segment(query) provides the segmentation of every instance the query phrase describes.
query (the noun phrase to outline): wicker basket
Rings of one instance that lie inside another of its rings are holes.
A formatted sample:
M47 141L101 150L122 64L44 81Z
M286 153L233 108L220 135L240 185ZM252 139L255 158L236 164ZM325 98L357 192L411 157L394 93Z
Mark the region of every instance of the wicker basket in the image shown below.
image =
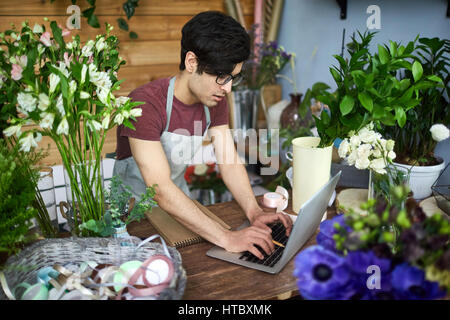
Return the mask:
M39 241L26 248L17 255L9 258L4 267L4 273L10 289L15 288L19 283L24 282L31 284L36 283L37 275L37 271L42 268L47 266L51 266L55 264L78 263L89 261L94 261L99 264L108 264L119 265L127 261L134 260L144 261L153 255L158 254L165 255L162 244L154 242L150 242L138 248L137 245L142 241L136 237L126 238L127 246L122 245L125 239L105 238L77 238L47 239ZM175 280L159 294L158 299L163 300L178 300L182 298L186 285L186 274L181 262L181 256L177 250L172 247L167 247L172 258L175 271L174 276ZM7 300L5 293L0 289L0 300Z

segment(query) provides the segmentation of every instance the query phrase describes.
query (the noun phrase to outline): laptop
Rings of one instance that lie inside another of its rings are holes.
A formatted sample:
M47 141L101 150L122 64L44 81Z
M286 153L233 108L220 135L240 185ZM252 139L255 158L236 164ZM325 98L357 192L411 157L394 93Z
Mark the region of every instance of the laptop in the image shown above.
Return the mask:
M286 247L275 245L275 251L269 256L257 246L264 255L264 259L261 260L249 252L233 253L227 251L221 247L215 246L206 252L207 256L223 260L240 265L273 274L278 274L291 259L311 237L316 231L320 224L323 214L326 210L337 183L341 175L341 170L332 178L305 203L302 206L294 223L290 236L286 238L285 229L281 222L271 225L273 239L283 244ZM237 229L242 229L250 225L249 221L247 221Z

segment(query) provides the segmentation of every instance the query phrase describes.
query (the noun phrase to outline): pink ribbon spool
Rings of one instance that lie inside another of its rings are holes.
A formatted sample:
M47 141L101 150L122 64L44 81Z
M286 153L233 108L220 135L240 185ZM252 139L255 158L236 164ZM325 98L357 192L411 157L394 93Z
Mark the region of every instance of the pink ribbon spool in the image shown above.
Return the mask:
M135 285L139 278L142 276L144 284L148 287L147 288L141 289L132 288L128 288L129 293L134 296L138 297L142 297L154 295L157 295L167 287L172 279L174 274L174 268L171 259L166 256L162 255L155 255L145 261L142 265L130 278L128 282L129 285ZM149 265L156 260L161 260L165 261L168 267L168 272L167 277L155 285L150 282L146 275ZM122 289L116 298L116 300L121 300L123 291L125 289Z
M289 197L288 191L284 188L278 185L275 191L276 192L269 192L263 195L263 203L266 207L273 208L277 208L277 211L286 209L288 205L288 201Z

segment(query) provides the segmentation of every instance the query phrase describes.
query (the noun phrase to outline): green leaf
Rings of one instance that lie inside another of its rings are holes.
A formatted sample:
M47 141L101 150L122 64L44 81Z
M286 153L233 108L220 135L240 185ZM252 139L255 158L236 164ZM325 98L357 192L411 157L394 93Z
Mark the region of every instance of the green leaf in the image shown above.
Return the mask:
M121 18L117 19L117 20L119 28L125 31L128 31L129 29L128 23L122 18Z
M363 92L362 92L358 94L358 98L361 103L365 109L366 109L370 112L372 112L373 108L373 101L371 97L367 94Z
M341 81L341 77L339 73L336 69L332 68L330 68L330 71L336 83L339 85Z
M342 114L343 115L345 116L346 115L352 111L354 106L354 98L350 96L346 95L342 100L340 104L340 110Z
M413 64L412 68L412 72L415 83L416 82L422 77L423 71L422 65L417 61L416 60Z
M380 61L382 64L386 64L389 60L389 53L385 47L379 44L378 47L378 53Z
M132 30L129 34L129 37L132 39L137 39L138 37L137 33L133 32Z
M436 82L441 83L443 82L442 79L435 75L431 75L426 77L428 78L426 79Z
M62 31L58 26L56 21L51 21L50 25L53 33L53 36L55 40L60 46L62 48L66 47L62 36Z
M396 106L395 109L395 117L399 126L402 128L405 125L406 121L406 114L403 108L399 106Z

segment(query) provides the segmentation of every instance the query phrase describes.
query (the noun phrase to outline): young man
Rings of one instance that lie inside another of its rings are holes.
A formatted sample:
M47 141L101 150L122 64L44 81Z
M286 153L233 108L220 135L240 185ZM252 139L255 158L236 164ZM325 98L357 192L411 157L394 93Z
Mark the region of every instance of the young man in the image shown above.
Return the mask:
M133 124L136 130L132 130L121 125L117 130L117 160L114 167L114 174L119 175L126 184L131 186L135 197L145 192L145 187L157 184L155 199L160 207L180 222L207 240L232 252L250 251L259 258L264 257L254 245L258 245L269 255L274 249L268 224L278 220L286 226L288 235L292 227L292 222L288 216L281 214L267 214L258 205L250 185L247 173L237 154L228 126L228 108L225 96L231 89L232 84L238 81L244 61L248 59L250 50L250 39L244 28L232 18L219 12L210 11L201 13L192 18L182 29L180 72L174 77L152 81L132 91L129 96L135 101L143 101L142 114ZM190 193L183 175L189 161L201 146L203 138L208 132L212 138L216 156L224 182L251 222L251 227L238 231L228 231L200 211L190 198Z

